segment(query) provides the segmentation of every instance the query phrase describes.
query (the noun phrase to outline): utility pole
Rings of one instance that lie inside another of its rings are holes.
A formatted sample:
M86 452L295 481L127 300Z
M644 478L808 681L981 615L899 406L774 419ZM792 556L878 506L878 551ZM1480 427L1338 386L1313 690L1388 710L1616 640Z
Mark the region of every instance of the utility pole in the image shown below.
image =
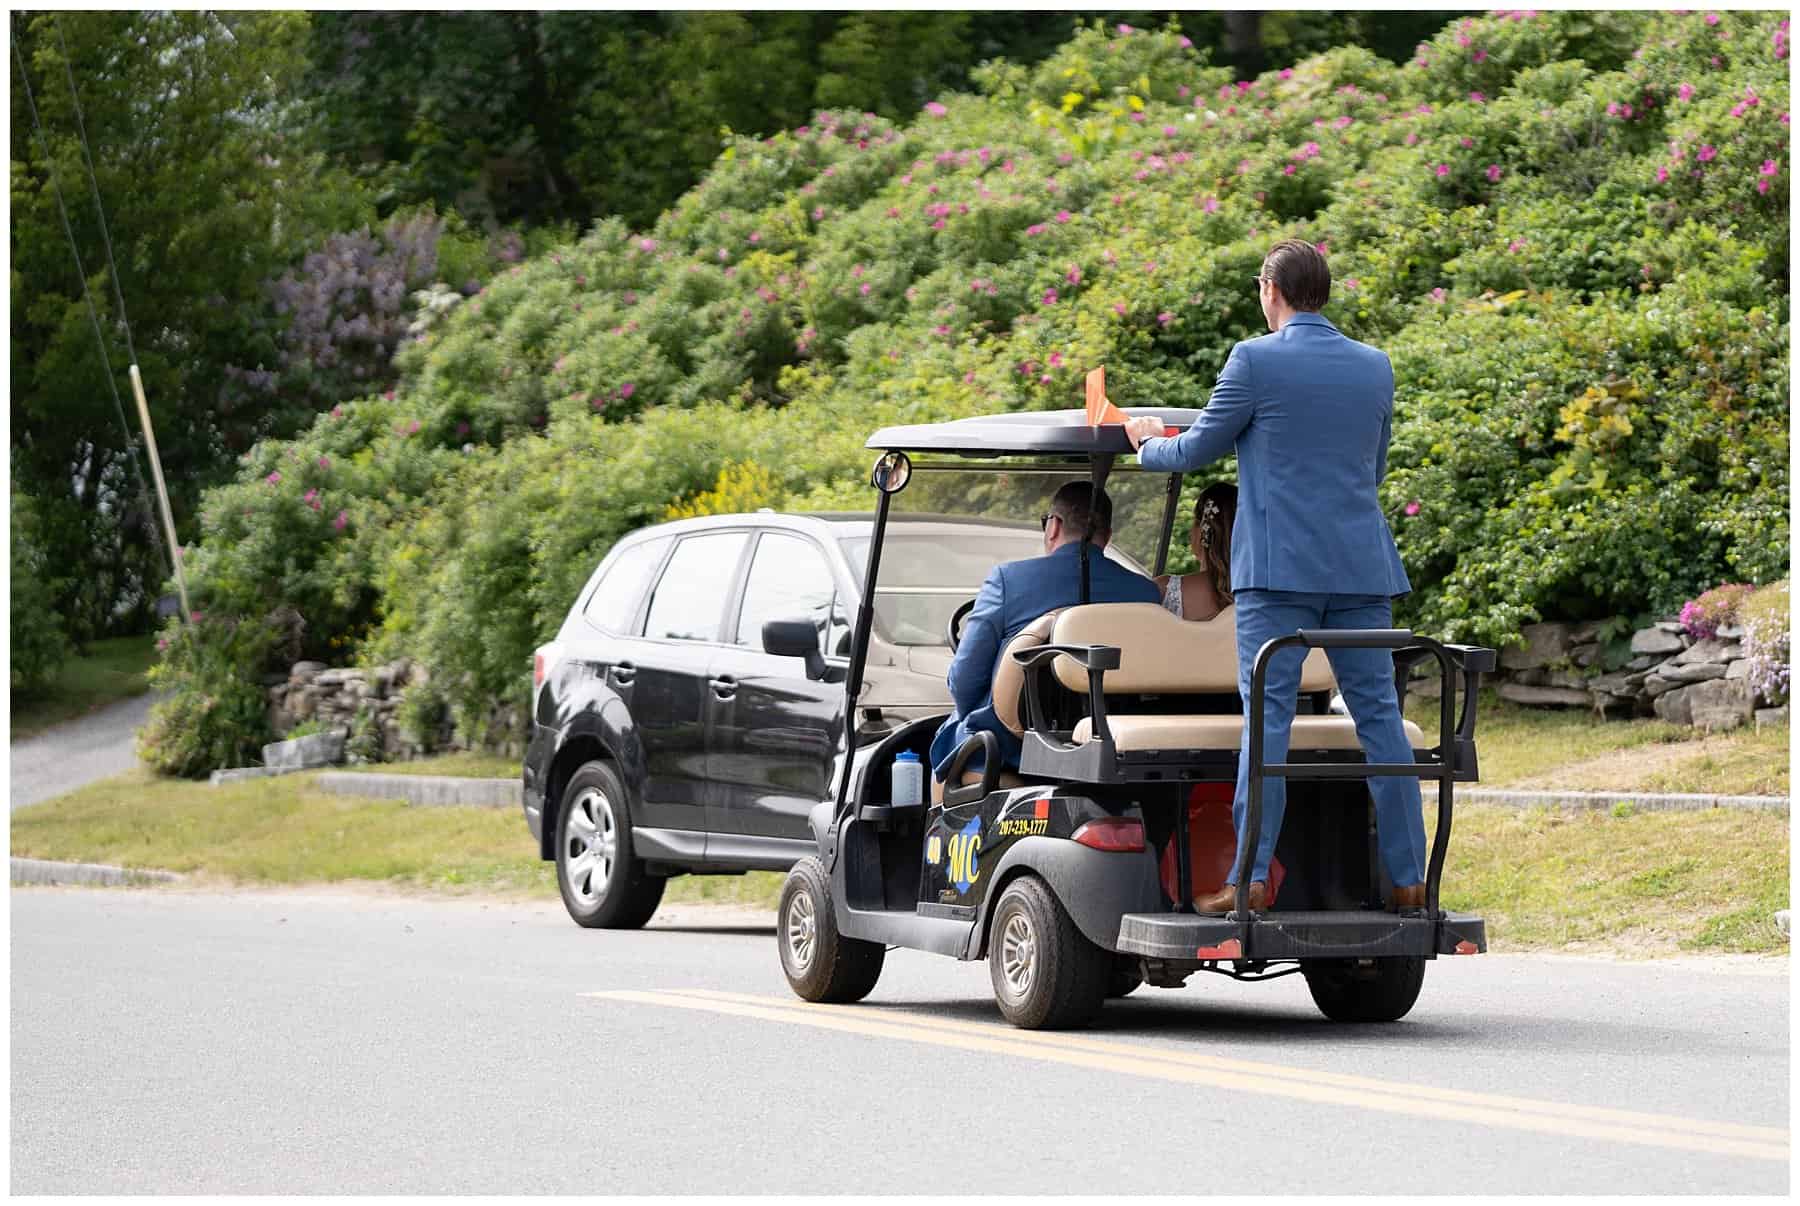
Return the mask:
M192 615L186 586L182 550L177 538L171 508L154 435L150 414L138 364L132 363L129 367L129 376L133 389L147 446L147 450L160 505L161 514L171 554L171 558L181 603L183 623L191 622Z

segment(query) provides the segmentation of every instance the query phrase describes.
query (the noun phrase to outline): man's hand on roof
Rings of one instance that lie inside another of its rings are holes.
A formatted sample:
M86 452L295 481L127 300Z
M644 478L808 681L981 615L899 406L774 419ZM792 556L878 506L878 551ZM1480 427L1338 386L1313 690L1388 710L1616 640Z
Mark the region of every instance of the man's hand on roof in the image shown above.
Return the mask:
M1125 421L1124 430L1134 449L1139 449L1146 439L1164 436L1166 428L1163 420L1157 416L1139 416L1129 418Z

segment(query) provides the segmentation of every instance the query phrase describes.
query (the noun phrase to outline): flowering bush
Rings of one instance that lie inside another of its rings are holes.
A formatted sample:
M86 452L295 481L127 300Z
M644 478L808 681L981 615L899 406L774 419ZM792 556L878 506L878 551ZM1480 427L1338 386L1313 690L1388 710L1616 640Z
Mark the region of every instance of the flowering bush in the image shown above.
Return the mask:
M243 620L212 618L202 612L187 626L172 619L159 640L161 659L148 673L151 687L167 696L154 705L136 740L137 757L162 774L194 777L222 767L260 764L261 746L273 737L268 725L268 703L258 677L281 635L276 625L265 619Z
M1415 587L1396 618L1442 638L1504 645L1528 622L1664 612L1721 580L1770 581L1788 572L1787 67L1778 14L1510 13L1457 20L1400 66L1350 47L1241 83L1205 66L1174 34L1091 28L1037 69L999 63L978 73L979 94L938 97L909 124L831 110L770 138L733 138L708 176L645 231L615 221L509 266L396 352L397 387L343 406L293 442L254 449L236 482L208 496L196 589L231 615L256 616L287 602L306 616L309 649L421 660L463 724L526 689L530 649L555 629L580 583L617 537L683 506L868 507L866 433L884 424L1080 404L1082 374L1104 363L1113 400L1130 405L1199 405L1234 343L1265 330L1250 279L1277 238L1303 236L1327 251L1335 280L1327 318L1391 353L1397 384L1393 445L1381 497ZM1679 149L1684 176L1655 180Z
M1790 687L1790 604L1788 583L1783 581L1759 589L1743 601L1739 608L1739 618L1745 630L1744 649L1750 664L1750 685L1773 706L1788 703Z
M1756 588L1748 584L1729 584L1716 587L1683 605L1679 618L1686 632L1697 640L1711 639L1717 635L1719 629L1736 623L1740 605Z

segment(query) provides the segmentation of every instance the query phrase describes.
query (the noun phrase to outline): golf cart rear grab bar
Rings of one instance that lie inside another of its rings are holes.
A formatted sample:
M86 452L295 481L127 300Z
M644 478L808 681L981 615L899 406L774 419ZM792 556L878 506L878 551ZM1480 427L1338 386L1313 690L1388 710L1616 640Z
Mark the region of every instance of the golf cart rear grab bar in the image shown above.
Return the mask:
M1120 667L1122 652L1119 647L1104 645L1061 645L1047 644L1024 650L1014 651L1012 657L1025 670L1027 679L1026 689L1027 717L1033 729L1041 732L1048 728L1041 692L1041 676L1056 656L1069 656L1088 672L1089 699L1093 740L1110 745L1112 738L1104 701L1103 680L1105 671Z

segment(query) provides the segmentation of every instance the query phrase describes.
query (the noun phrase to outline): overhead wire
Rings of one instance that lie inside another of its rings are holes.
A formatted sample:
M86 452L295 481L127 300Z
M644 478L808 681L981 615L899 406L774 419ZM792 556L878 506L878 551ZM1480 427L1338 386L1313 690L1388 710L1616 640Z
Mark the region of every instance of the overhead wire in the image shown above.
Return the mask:
M128 459L139 488L140 500L147 513L153 515L142 468L138 460L138 451L125 415L102 329L74 234L55 165L35 100L15 30L11 30L12 51L19 70L19 78L26 95L38 143L42 153L63 227L75 262L90 323L99 346L106 378L120 427L125 436ZM171 575L175 573L174 556L152 519L149 525L157 544L169 562Z

